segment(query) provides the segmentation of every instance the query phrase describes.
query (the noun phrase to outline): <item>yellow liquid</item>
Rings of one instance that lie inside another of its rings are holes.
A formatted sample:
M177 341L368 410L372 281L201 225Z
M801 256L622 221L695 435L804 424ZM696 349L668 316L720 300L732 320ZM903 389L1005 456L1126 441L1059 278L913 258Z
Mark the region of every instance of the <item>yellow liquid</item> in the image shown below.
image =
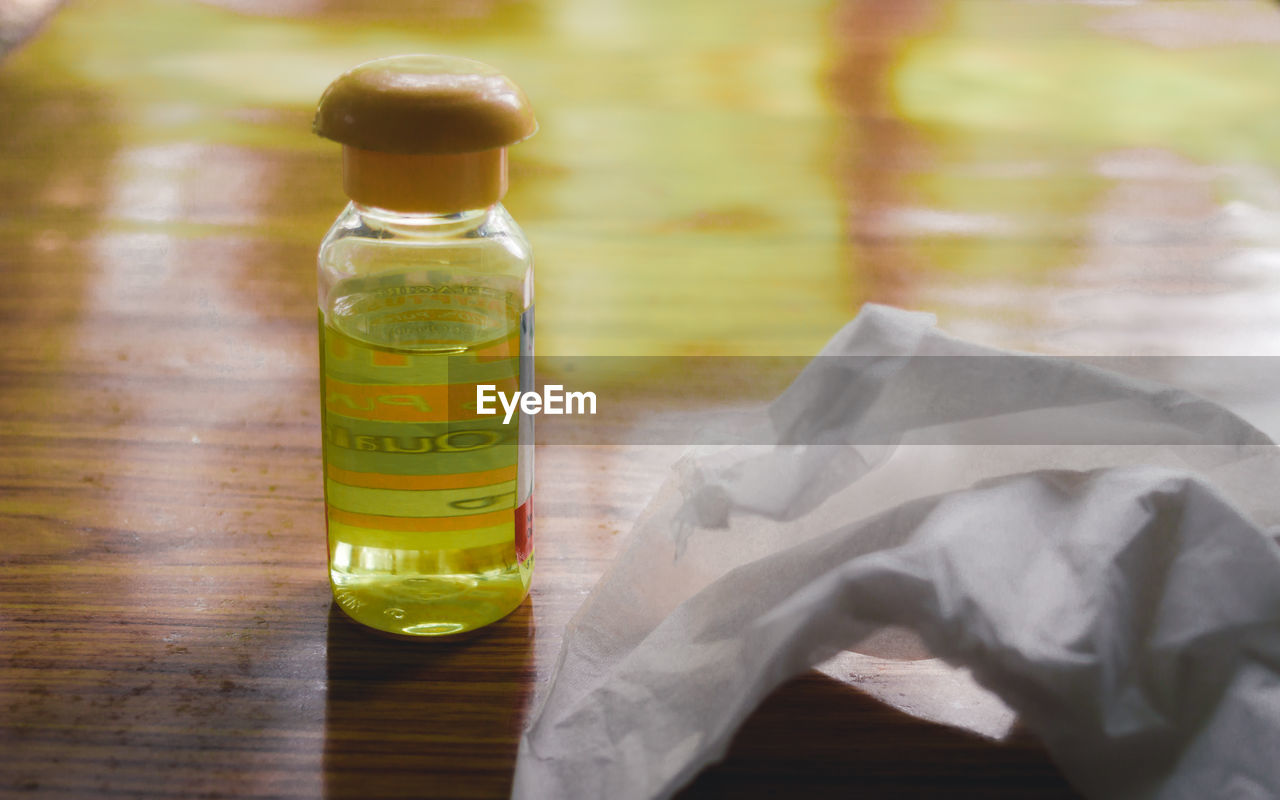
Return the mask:
M491 623L515 609L527 593L532 572L531 443L519 447L521 420L502 425L502 415L479 417L474 414L475 384L487 382L509 393L519 386L521 347L528 323L509 293L459 283L449 287L385 287L346 296L336 304L328 323L320 316L326 507L331 585L336 602L354 620L391 634L433 636L461 633Z

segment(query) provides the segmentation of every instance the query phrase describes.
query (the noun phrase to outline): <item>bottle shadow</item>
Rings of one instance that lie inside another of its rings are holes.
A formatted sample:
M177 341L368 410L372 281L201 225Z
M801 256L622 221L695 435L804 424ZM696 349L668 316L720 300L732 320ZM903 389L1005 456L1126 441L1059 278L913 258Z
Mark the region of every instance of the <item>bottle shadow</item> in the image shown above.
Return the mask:
M463 639L419 642L379 636L351 620L333 603L327 621L325 736L323 753L324 797L333 800L403 797L414 798L454 796L509 797L525 702L532 685L534 621L529 598L505 618Z

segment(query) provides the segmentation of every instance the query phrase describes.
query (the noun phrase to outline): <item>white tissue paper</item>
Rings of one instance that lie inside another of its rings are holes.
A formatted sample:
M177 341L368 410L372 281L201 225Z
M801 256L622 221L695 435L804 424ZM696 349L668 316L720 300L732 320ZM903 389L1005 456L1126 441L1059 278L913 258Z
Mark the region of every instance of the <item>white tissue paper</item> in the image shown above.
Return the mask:
M831 341L819 356L767 410L737 423L744 444L704 445L687 452L636 524L625 548L569 625L554 677L520 742L513 794L515 798L667 798L725 752L739 723L778 685L846 649L889 658L916 646L968 672L1039 736L1068 780L1087 796L1103 798L1273 798L1280 795L1280 544L1280 453L1268 437L1226 409L1188 394L1062 359L1009 354L965 343L938 332L928 316L869 306ZM1036 431L1052 431L1052 443L1037 444ZM912 631L914 643L884 633Z

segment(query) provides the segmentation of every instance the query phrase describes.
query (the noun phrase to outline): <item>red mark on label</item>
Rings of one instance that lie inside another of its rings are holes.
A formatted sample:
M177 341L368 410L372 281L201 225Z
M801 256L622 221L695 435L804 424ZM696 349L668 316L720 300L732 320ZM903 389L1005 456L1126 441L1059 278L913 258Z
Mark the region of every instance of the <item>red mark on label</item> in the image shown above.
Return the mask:
M533 522L531 514L532 495L524 503L515 509L515 550L518 563L523 564L531 553L533 542Z

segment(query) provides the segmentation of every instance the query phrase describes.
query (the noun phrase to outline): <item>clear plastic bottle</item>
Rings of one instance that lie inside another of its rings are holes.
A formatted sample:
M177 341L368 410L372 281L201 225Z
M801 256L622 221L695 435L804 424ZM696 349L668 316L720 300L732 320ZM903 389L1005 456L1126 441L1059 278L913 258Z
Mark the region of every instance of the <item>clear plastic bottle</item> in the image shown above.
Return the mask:
M391 634L434 637L468 631L499 619L518 606L528 591L532 570L533 421L525 415L504 426L501 415L481 416L475 410L476 384L492 384L506 392L532 389L533 279L529 242L499 201L506 187L505 147L537 129L525 99L508 79L477 61L427 56L403 56L363 64L335 81L320 102L316 132L344 143L344 186L351 200L319 248L318 283L326 508L331 582L337 604L356 621Z

